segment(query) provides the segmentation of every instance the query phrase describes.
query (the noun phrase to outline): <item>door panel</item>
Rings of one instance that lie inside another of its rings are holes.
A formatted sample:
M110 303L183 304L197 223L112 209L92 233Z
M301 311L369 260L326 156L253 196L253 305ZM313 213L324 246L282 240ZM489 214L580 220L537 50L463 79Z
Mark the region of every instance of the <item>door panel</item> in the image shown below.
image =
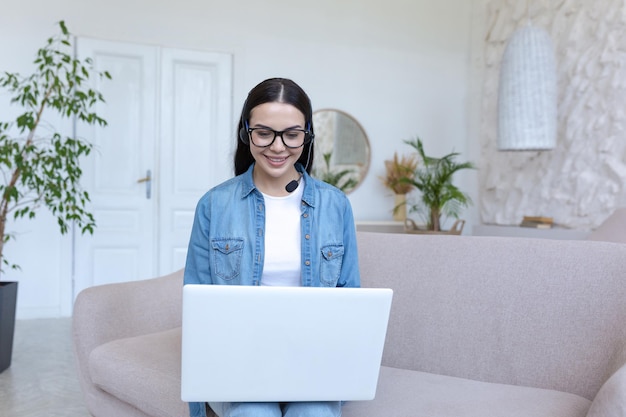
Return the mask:
M162 100L160 169L159 234L160 247L159 268L160 275L174 271L183 267L195 208L199 198L210 188L224 179L224 172L229 170L228 155L219 144L223 142L231 143L233 134L230 133L230 99L224 106L224 98L230 98L231 82L231 60L229 55L203 52L162 49Z
M74 251L75 295L81 290L92 285L134 280L154 276L156 270L153 259L156 252L155 214L156 208L152 200L146 198L145 184L136 182L155 166L156 110L157 51L151 47L80 38L77 42L77 55L82 58L91 56L98 71L108 70L113 80L94 80L97 89L103 93L107 104L98 105L97 112L109 123L106 128L77 126L77 134L94 140L94 149L89 157L83 163L83 185L90 195L92 202L91 206L97 225L93 235L76 235Z

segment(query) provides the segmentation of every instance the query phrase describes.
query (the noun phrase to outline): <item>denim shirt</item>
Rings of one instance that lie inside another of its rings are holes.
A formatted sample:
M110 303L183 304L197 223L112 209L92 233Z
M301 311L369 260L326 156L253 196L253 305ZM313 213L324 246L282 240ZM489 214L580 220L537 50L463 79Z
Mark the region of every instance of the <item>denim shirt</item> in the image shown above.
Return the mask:
M265 207L264 198L253 182L253 164L248 171L213 188L202 197L197 206L188 249L184 278L184 284L260 285L264 263ZM300 164L295 167L303 174L304 186L301 207L301 272L302 286L321 287L360 287L355 226L351 205L345 194L337 188L309 176ZM204 403L190 403L190 417L205 417Z

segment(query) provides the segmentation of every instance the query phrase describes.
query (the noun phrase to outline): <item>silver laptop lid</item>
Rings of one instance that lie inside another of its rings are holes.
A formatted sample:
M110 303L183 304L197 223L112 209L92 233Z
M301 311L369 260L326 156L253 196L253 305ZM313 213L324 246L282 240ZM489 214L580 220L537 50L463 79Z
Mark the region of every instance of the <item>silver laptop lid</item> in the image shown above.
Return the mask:
M182 367L181 396L183 401L246 401L311 401L372 400L375 395L392 298L392 289L352 288L270 287L202 285L185 285L183 291Z

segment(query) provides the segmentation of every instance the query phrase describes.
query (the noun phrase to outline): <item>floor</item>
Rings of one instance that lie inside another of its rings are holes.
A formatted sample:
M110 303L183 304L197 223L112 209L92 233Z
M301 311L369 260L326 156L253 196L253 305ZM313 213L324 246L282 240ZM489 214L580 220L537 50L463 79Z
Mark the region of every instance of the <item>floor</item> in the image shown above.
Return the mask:
M12 363L10 367L0 374L0 416L13 417L89 417L89 413L84 406L75 368L71 340L71 319L67 318L53 319L20 320L16 322Z

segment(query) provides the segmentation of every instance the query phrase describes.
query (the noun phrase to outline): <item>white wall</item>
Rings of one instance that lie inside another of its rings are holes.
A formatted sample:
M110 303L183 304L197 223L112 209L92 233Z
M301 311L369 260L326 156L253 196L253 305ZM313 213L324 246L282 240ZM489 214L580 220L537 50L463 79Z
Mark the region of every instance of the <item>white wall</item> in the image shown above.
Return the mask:
M393 156L394 151L407 152L411 149L402 141L420 135L429 154L440 155L456 150L464 160L472 157L466 110L470 99L469 65L471 2L466 0L390 0L386 1L324 0L305 2L277 0L257 1L157 0L112 0L105 2L78 0L26 0L6 3L0 16L0 70L28 71L36 49L57 30L55 23L63 18L72 34L97 38L232 53L234 58L234 116L236 120L247 92L266 77L280 76L294 79L310 94L314 108L336 108L351 114L361 123L369 137L372 150L370 171L363 184L350 197L357 220L390 220L393 197L381 184L379 177L384 173L384 160ZM20 280L19 317L69 315L71 292L68 247L70 238L58 236L53 218L42 212L37 220L21 225L24 233L9 251L22 266L22 271L9 276ZM475 176L469 173L458 177L459 185L471 193L476 203ZM0 95L0 115L5 115L6 99ZM470 227L476 216L476 208L467 212ZM234 142L234 135L223 139Z

